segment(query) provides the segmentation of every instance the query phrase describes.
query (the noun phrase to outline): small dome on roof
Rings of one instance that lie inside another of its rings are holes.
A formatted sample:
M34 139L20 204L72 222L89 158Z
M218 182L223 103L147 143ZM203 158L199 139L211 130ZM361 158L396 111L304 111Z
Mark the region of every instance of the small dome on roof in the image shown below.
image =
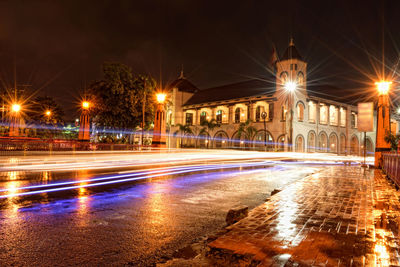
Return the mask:
M302 57L301 56L295 46L293 40L293 38L291 38L289 46L286 50L281 59L282 60L294 59L298 59L303 61Z

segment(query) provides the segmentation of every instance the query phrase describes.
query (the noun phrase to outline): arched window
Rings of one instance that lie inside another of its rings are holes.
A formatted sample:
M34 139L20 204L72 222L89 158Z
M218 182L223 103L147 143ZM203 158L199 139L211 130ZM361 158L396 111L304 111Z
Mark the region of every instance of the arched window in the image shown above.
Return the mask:
M352 128L357 128L357 114L354 112L352 112L351 115L351 124Z
M309 103L309 110L308 108L309 114L309 122L314 123L316 122L316 104L311 101Z
M284 135L280 135L282 136L278 137L277 142L277 151L284 151L285 143L285 137Z
M286 110L285 106L282 106L281 109L281 121L285 121L286 119Z
M335 134L331 134L329 138L329 151L333 153L338 153L338 146L337 142L338 144L337 136Z
M239 107L235 109L235 123L239 123L240 122L241 110Z
M328 139L326 134L323 131L321 134L320 132L319 138L319 142L318 147L319 151L323 152L327 152Z
M346 137L342 134L340 137L340 152L341 154L345 154L346 152Z
M355 136L354 135L351 139L350 146L350 154L353 155L358 155L359 153L359 142L357 137Z
M200 124L202 124L205 120L206 122L207 116L207 112L203 111L202 113L201 111L200 118Z
M295 146L295 152L304 152L304 140L303 136L299 135L298 135L296 139Z
M261 120L261 115L262 111L261 107L262 108L261 106L257 106L256 111L256 119L255 117L256 122L262 121Z
M297 84L299 85L303 85L304 80L304 76L302 72L299 72L297 76Z
M323 124L327 124L328 122L328 109L326 105L322 104L320 106L320 123Z
M298 121L303 121L304 119L304 105L302 103L298 103L297 108L297 113Z
M223 114L222 110L218 110L216 113L216 120L218 123L222 123L222 118Z
M308 136L308 152L315 152L316 142L316 137L314 132L310 132Z

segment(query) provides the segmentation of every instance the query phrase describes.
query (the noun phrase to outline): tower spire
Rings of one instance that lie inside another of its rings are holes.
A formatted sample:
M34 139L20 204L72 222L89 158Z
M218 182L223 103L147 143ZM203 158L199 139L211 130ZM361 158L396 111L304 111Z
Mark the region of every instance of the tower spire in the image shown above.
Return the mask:
M294 46L294 41L292 36L290 39L289 47L290 46Z
M184 79L185 77L184 76L184 72L183 65L182 63L181 70L180 74L179 79Z

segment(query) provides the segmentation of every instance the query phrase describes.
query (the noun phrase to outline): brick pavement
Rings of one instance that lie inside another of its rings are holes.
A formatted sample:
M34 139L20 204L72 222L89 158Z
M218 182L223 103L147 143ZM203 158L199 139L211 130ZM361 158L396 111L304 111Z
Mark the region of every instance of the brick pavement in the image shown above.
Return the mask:
M257 207L250 212L248 217L231 226L227 227L228 232L218 238L209 244L210 251L207 256L225 265L295 266L394 266L399 265L399 242L397 235L399 231L400 205L400 194L384 177L379 170L365 170L360 167L338 166L333 166L293 183L277 194L271 197L269 201Z

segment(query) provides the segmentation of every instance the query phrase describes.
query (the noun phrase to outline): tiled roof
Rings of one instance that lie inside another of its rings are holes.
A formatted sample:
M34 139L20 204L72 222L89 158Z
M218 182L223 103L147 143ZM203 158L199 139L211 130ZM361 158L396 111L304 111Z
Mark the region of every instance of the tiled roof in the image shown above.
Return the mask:
M281 59L280 60L297 59L304 61L303 60L300 54L294 45L295 44L291 44L286 50L283 55Z
M180 91L184 92L195 93L199 89L186 79L182 77L181 77L171 83L168 87L171 89L173 88L177 88Z
M337 102L342 103L353 105L357 105L358 102L362 102L365 98L353 89L345 89L336 87L331 85L323 84L315 84L313 85L307 85L307 92L310 97L311 96L325 99L330 100Z
M236 99L245 97L260 96L272 96L275 92L275 78L267 81L263 80L249 80L227 85L197 91L184 105L190 105L211 102L227 100Z

